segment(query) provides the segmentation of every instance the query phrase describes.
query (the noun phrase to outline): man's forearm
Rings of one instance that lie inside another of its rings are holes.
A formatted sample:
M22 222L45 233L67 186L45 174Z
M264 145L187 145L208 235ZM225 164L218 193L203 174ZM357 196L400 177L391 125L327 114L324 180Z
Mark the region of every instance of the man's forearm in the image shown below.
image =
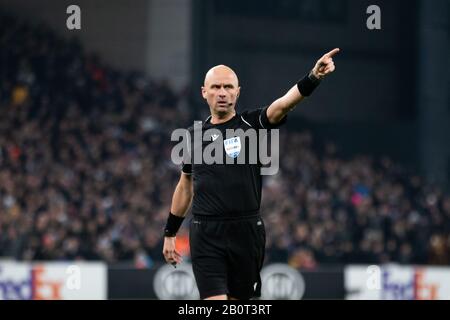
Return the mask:
M286 94L279 99L281 104L280 109L284 112L286 113L295 108L298 103L302 101L304 97L301 94L297 86L298 85L294 85Z
M285 95L274 101L267 111L267 117L271 123L277 123L282 120L285 115L290 111L296 107L296 105L302 101L304 97L303 97L298 89L297 85L294 85Z
M179 183L178 183L174 192L172 199L171 209L171 213L177 216L181 217L185 217L191 205L192 201L193 194L192 189L188 186L189 187L184 186Z
M165 237L175 237L177 233L183 222L184 218L187 213L190 206L192 202L193 195L192 186L192 180L182 175L180 181L177 185L173 195L172 201L171 208L166 225L164 231Z

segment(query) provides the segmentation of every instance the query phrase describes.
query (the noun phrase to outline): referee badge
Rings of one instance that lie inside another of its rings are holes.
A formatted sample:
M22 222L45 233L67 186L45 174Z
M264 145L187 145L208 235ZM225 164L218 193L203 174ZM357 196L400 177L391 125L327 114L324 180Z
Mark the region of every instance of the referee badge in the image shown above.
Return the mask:
M226 153L229 157L234 158L238 157L239 154L241 150L241 142L240 137L232 137L234 138L230 138L223 141Z

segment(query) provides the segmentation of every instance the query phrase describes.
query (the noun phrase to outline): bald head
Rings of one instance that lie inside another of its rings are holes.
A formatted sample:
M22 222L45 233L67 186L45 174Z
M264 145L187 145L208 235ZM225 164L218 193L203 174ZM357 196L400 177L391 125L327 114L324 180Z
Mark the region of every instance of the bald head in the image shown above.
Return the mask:
M203 87L202 88L202 95L209 105L212 116L214 117L226 118L231 116L235 113L234 108L240 93L240 89L238 79L236 73L230 68L224 65L219 65L210 69L206 74Z
M207 87L212 83L214 83L218 81L221 82L225 80L232 83L235 87L239 86L238 78L236 74L230 67L223 65L217 65L212 68L206 73L204 81L204 86Z

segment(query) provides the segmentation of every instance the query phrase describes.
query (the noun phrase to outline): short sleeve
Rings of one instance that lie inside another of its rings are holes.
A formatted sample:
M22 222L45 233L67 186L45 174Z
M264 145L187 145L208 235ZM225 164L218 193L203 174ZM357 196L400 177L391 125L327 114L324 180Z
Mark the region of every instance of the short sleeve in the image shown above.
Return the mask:
M191 153L193 143L192 138L194 131L193 133L193 128L192 126L187 129L189 131L186 135L186 140L184 140L185 143L184 148L185 152L183 154L183 158L181 171L185 174L190 175L192 174L192 151Z
M182 165L182 170L181 170L184 174L191 175L192 173L192 164L188 164L184 163Z
M257 129L272 129L277 128L281 126L286 123L287 119L287 114L279 123L275 124L271 124L268 119L267 116L267 110L269 106L265 107L243 112L242 115L243 120L249 124L253 127Z

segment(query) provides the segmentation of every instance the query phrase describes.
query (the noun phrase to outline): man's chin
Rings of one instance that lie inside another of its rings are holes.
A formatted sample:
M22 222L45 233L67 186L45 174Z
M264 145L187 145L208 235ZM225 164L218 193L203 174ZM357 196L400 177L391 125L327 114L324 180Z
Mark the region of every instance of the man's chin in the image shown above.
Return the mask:
M230 108L226 110L222 109L216 109L216 115L221 118L222 118L226 117L234 112L235 111L231 108Z
M223 113L225 114L233 111L234 107L232 104L231 106L227 104L228 105L217 105L216 108L217 113Z
M225 108L227 109L232 107L233 106L227 103L225 104L217 104L216 107L219 108Z

